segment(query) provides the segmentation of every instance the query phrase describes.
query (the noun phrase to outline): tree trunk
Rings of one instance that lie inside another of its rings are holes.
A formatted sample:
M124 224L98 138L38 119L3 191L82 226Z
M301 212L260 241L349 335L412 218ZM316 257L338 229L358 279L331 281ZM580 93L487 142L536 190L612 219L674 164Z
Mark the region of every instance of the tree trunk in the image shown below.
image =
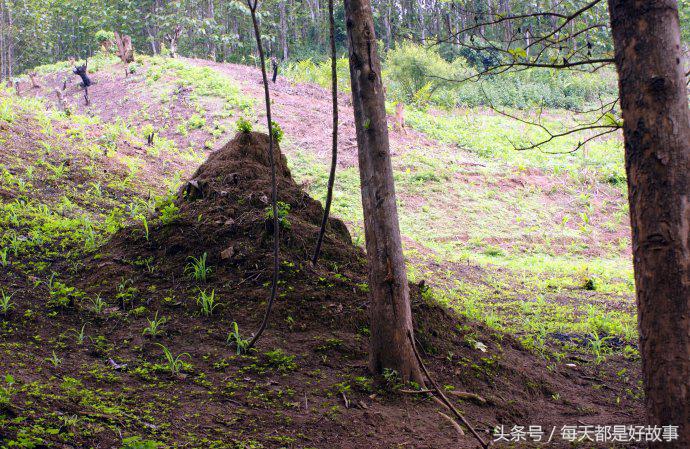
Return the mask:
M369 271L371 334L369 368L376 374L382 373L385 368L395 370L404 381L412 380L422 383L422 376L407 334L412 332L412 324L408 282L402 249L398 218L383 91L380 62L378 56L370 0L345 0L345 13L349 47L349 57L354 113L357 138L362 200Z
M609 6L624 123L625 153L632 232L632 240L638 311L639 335L649 425L679 425L679 439L672 444L654 443L651 447L690 448L690 117L680 49L680 29L676 0L609 0Z
M282 59L287 61L288 57L288 37L286 9L286 4L284 0L279 2L279 15L280 37L280 41L282 52Z

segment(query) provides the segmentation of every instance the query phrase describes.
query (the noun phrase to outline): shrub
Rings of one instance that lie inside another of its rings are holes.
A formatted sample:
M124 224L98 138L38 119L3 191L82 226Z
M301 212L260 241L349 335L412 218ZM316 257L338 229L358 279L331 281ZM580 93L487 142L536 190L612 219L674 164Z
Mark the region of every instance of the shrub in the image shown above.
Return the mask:
M282 129L278 123L274 121L272 121L272 134L275 141L279 143L281 142L284 135L284 133Z
M95 38L98 44L101 45L108 41L114 42L115 37L114 32L110 31L103 30L101 29L95 33Z
M394 99L422 104L430 100L435 91L448 84L447 80L456 78L456 70L453 64L445 60L434 50L410 43L403 43L387 53L385 76L389 82L388 92ZM458 65L465 65L464 61L458 59Z
M243 117L241 117L237 120L236 124L236 128L238 132L247 133L251 132L253 128L252 124L248 120Z

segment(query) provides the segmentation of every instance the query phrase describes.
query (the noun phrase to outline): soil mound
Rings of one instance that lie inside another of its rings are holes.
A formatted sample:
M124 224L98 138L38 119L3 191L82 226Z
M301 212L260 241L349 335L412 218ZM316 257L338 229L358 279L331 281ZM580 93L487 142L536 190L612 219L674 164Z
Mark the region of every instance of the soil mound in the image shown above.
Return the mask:
M99 268L86 275L82 289L118 299L127 327L114 323L107 332L111 340L127 342L117 347L118 361L136 367L142 357L155 360L160 352L154 341L139 334L146 315L132 318L136 306L167 316L165 342L178 353L189 353L196 373L203 373L203 381L221 385L232 378L251 383L260 381L291 392L293 400L281 412L290 418L278 424L249 387L232 392L230 406L222 394L207 405L221 415L230 407L240 406L251 418L240 427L254 436L281 432L292 435L309 435L309 444L321 447L408 447L423 448L476 447L470 436L459 437L439 416L437 404L418 395L390 393L400 387L392 376L386 389L377 388L367 371L367 294L365 254L352 244L347 228L340 220L331 218L318 267L309 264L323 209L295 183L277 144L275 150L280 207L282 211L280 295L256 356L226 358L233 352L225 339L235 320L246 337L259 324L268 296L272 262L272 222L270 215L271 174L268 158L268 136L257 133L239 133L226 146L212 154L179 191L175 200L159 207L145 230L135 226L119 232L93 261ZM461 407L488 441L492 427L529 424L550 425L573 424L580 418L592 423L628 423L631 417L614 401L625 393L615 390L595 390L585 380L605 375L584 367L550 362L526 350L515 338L466 320L437 303L423 283L411 287L415 331L421 353L439 382L450 390L474 393L460 397ZM211 317L202 315L196 300L201 290L216 292L220 304ZM195 279L186 272L191 260L205 254L210 271L206 280ZM219 426L206 418L205 425L215 429ZM185 395L193 403L193 387ZM337 408L338 416L327 415Z
M271 176L268 135L259 133L239 133L222 148L211 155L180 191L177 203L183 216L188 217L202 216L205 230L200 235L210 237L209 255L224 257L238 261L254 257L270 246L265 244L273 235L270 204ZM274 149L282 234L281 248L284 257L308 260L314 245L323 212L321 204L310 197L292 179L285 157L276 142ZM332 218L329 223L328 245L324 252L324 260L338 261L361 258L361 252L353 246L348 230L342 221ZM237 248L220 255L227 248L222 237L237 242L238 238L245 241ZM186 245L185 238L171 240L173 252ZM187 241L197 248L198 241ZM245 248L242 244L250 244L252 248Z
M106 246L98 271L86 276L83 286L103 284L104 280L119 279L121 283L131 279L132 284L155 284L156 290L169 285L178 295L186 291L186 297L195 296L200 289L215 289L217 293L223 292L224 308L232 311L233 318L244 315L251 323L261 318L262 307L254 302L263 303L268 297L267 284L271 279L273 230L271 202L271 171L268 154L269 141L266 134L252 132L238 134L222 148L212 154L180 189L173 202L158 205L155 213L147 219L146 226L134 225L118 233ZM341 220L332 217L329 221L318 266L313 268L309 262L315 245L323 212L321 204L308 196L292 178L285 157L276 143L274 150L276 165L280 223L281 297L296 301L279 301L275 313L296 319L301 315L308 321L317 317L303 315L311 313L323 314L324 308L300 304L306 300L326 301L342 313L348 310L346 322L365 322L366 288L353 291L349 285L366 283L365 255L361 249L353 245L347 228ZM184 273L193 258L200 258L205 254L210 272L207 281L199 282Z

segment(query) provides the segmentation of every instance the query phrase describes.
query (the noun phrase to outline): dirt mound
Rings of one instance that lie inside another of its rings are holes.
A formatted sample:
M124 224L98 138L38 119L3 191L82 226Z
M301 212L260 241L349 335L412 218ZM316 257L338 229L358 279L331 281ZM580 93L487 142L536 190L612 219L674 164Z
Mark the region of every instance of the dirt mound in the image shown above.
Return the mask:
M256 257L259 248L266 248L266 240L273 237L270 205L271 177L267 135L258 133L239 133L221 149L212 154L180 191L178 202L183 216L190 217L202 216L206 234L214 234L211 247L218 255L229 248L223 244L223 237L235 240L239 237L253 243L252 248L238 248L224 254L230 259L240 260L246 257ZM274 147L274 159L276 163L279 209L282 231L281 246L284 256L301 261L307 260L313 248L323 212L322 205L307 195L292 179L285 157L276 143ZM348 230L341 220L330 218L328 243L323 259L338 261L362 258L361 252L353 246ZM185 238L170 241L173 251L184 244ZM193 246L199 242L192 241Z
M314 447L408 447L421 448L476 447L470 436L459 437L446 421L438 419L438 405L417 395L394 393L396 380L390 376L386 388L377 385L367 371L367 282L364 252L353 245L344 223L331 218L320 264L315 268L309 264L323 209L294 182L278 145L275 149L281 218L281 290L267 331L255 355L235 357L225 339L235 320L246 337L255 329L262 316L269 289L272 261L272 221L269 217L271 184L267 135L242 132L221 149L212 154L180 190L175 201L160 205L146 228L137 225L119 232L92 261L98 268L79 278L83 290L118 300L119 319L100 328L114 343L110 357L136 371L161 357L154 340L140 334L148 316L166 316L164 344L178 353L189 353L193 367L184 383L175 412L161 412L161 420L172 425L191 416L212 434L224 435L226 431L215 417L241 410L241 416L232 426L269 447L284 447L270 442L277 433ZM583 420L595 424L631 422L624 405L611 405L625 393L611 387L600 391L592 383L608 384L606 374L583 366L549 362L524 349L514 338L469 322L437 303L424 285L413 285L411 293L416 334L426 362L442 386L478 394L458 404L488 440L494 425L573 425ZM220 304L211 317L201 314L196 299L200 291L214 290ZM205 253L210 271L206 280L194 279L184 269ZM125 384L159 396L157 382L147 383L129 376ZM211 388L205 407L213 413L198 417L199 388ZM172 430L171 440L181 438ZM232 382L233 392L225 391ZM144 307L145 314L134 313Z

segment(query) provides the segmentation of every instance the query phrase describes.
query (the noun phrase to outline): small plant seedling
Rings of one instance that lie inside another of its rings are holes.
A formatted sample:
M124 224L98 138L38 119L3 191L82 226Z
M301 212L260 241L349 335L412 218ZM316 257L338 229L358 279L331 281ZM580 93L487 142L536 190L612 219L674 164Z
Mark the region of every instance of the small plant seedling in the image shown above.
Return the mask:
M211 272L211 268L207 266L207 254L205 251L201 256L197 258L190 256L190 262L185 266L184 273L188 275L197 281L206 282L207 279Z
M0 385L0 405L10 404L11 399L14 389L15 380L13 376L9 374L4 377L5 385Z
M147 219L145 215L141 215L140 218L141 221L143 226L144 234L146 241L149 241L150 234L149 233L149 228Z
M162 334L163 332L162 326L167 322L167 318L165 317L158 318L158 312L156 312L154 317L152 320L147 318L148 326L143 330L143 335L149 334L153 338L157 337L157 336Z
M218 305L215 298L215 289L208 293L204 290L200 290L199 294L197 298L197 304L201 309L202 315L207 316L211 316L213 312Z
M0 266L5 267L9 265L8 255L9 249L8 247L4 247L0 248Z
M284 229L291 229L291 224L288 219L289 211L290 213L291 208L290 204L280 201L278 201L276 205L277 206L277 210L279 226ZM265 215L267 220L273 220L273 209L270 204L266 209Z
M73 305L75 287L70 287L58 281L54 281L52 276L48 284L50 297L49 304L52 307L65 309Z
M164 445L156 441L150 440L144 440L137 436L125 438L121 441L123 445L121 449L158 449Z
M52 356L46 359L48 361L55 367L59 366L62 362L62 359L59 358L55 352L56 351L52 351Z
M168 225L176 221L179 217L179 207L171 202L160 208L160 220L163 225Z
M13 294L8 294L2 289L0 289L0 315L7 315L14 306L14 304L11 300Z
M229 334L227 338L228 344L234 344L236 348L236 354L240 355L245 352L246 352L249 342L250 341L243 338L242 339L237 322L232 322L232 330Z
M611 339L611 336L603 337L603 338L598 335L599 334L595 332L591 334L591 339L589 340L589 344L595 357L596 364L600 364L601 362L605 360L605 355L608 351L605 345L604 346L605 342Z
M189 357L191 360L191 356L187 353L184 353L174 356L170 350L162 344L158 344L163 350L167 365L168 370L170 371L172 375L177 376L180 372L183 367L182 357L185 356Z
M86 339L85 328L85 323L79 331L74 330L74 331L76 335L76 344L78 345L82 345Z
M92 311L97 314L101 314L107 305L107 304L98 293L95 297L90 300L92 308Z

